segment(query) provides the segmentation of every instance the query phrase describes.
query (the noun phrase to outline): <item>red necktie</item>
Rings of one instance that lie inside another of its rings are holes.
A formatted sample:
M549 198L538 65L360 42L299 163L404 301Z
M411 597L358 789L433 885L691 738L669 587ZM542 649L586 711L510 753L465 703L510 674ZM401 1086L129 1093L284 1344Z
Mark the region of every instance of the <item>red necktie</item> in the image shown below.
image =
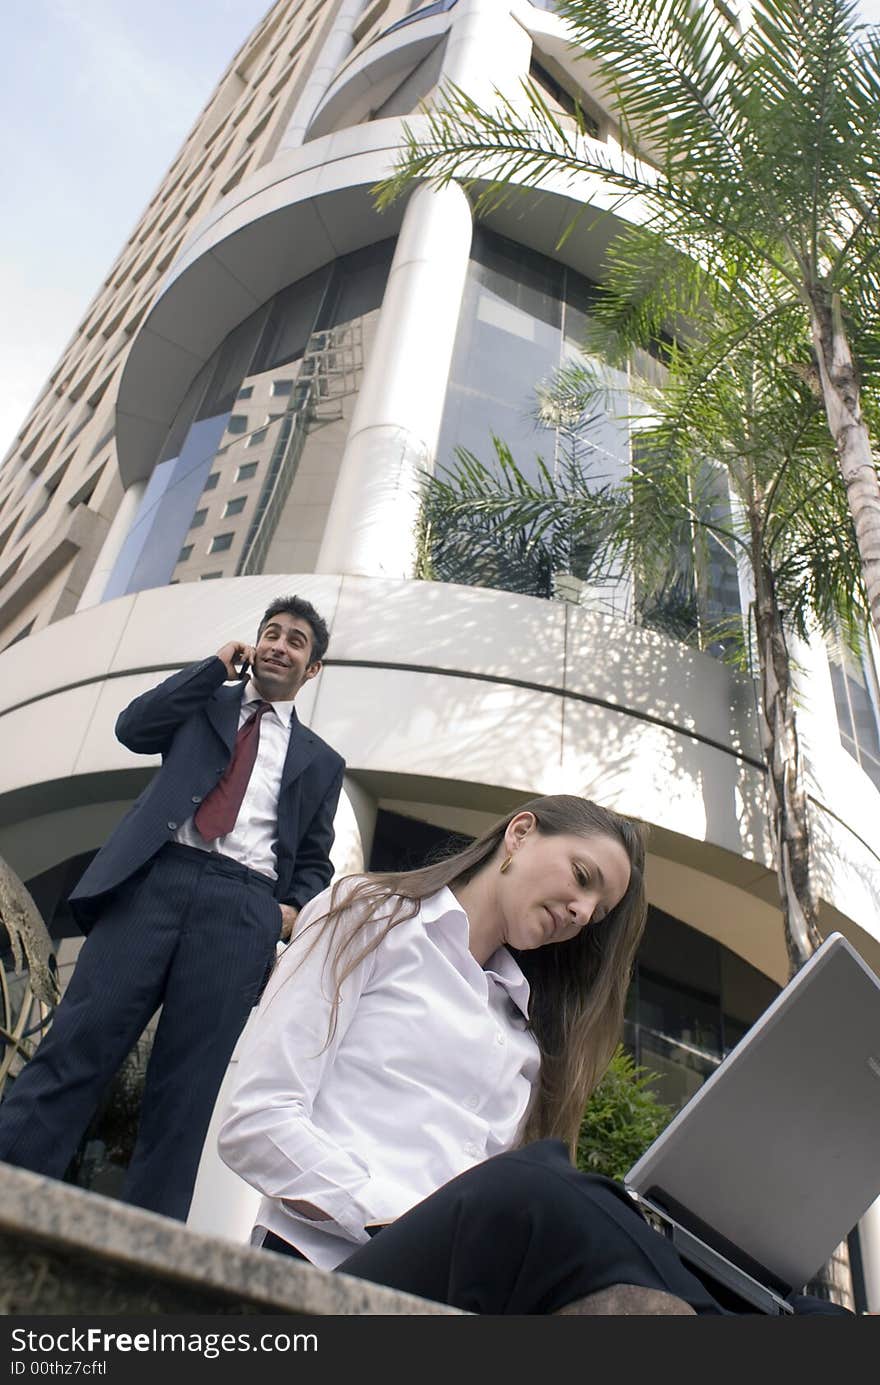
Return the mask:
M205 797L194 815L195 826L204 840L210 842L230 832L235 825L257 756L262 716L272 709L272 704L263 700L256 702L254 712L238 731L231 759L222 777L217 784Z

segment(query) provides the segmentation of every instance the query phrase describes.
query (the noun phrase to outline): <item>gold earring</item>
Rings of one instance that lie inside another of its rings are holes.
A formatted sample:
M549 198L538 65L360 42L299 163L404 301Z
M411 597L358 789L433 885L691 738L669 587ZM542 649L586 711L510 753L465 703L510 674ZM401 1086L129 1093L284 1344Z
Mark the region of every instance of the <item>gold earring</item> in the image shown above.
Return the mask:
M512 858L509 854L503 863L500 868L500 873L503 874L507 872L512 862Z

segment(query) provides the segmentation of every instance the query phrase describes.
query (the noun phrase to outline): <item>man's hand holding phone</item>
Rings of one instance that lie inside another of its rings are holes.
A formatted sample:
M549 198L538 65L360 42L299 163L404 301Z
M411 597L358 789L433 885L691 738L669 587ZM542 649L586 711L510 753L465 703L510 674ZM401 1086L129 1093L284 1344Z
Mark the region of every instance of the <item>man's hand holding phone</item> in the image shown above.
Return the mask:
M229 680L242 679L247 677L253 663L255 652L253 646L239 641L230 641L218 650L217 655L226 666Z

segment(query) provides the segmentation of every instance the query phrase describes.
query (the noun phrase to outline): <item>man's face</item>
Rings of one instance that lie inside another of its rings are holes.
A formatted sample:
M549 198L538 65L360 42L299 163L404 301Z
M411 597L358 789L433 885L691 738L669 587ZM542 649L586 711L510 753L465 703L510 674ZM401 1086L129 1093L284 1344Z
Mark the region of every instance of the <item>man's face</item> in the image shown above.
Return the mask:
M302 618L285 612L271 618L263 627L256 643L253 676L258 690L265 699L271 701L287 701L293 699L301 686L321 670L321 662L311 662L313 634L309 623Z

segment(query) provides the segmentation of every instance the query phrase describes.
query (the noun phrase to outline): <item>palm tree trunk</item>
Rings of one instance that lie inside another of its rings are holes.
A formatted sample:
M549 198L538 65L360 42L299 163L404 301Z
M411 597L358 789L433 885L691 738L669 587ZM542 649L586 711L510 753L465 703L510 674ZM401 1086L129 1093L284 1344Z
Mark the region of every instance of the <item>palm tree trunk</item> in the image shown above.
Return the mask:
M759 558L760 540L752 523L753 559L756 592L755 615L761 686L760 711L762 744L768 777L771 823L790 974L794 975L821 943L810 866L810 836L807 798L803 788L789 654L771 570ZM845 1242L805 1288L807 1292L847 1307L852 1307L852 1284Z
M810 294L811 328L826 416L837 452L859 548L873 626L880 639L880 480L872 453L869 435L861 413L859 382L842 318L838 295Z
M758 657L761 683L760 712L762 746L768 777L769 805L780 898L791 976L806 962L821 941L810 867L810 836L807 798L803 787L789 654L781 614L777 604L772 571L759 558L754 564L756 592L755 613Z

